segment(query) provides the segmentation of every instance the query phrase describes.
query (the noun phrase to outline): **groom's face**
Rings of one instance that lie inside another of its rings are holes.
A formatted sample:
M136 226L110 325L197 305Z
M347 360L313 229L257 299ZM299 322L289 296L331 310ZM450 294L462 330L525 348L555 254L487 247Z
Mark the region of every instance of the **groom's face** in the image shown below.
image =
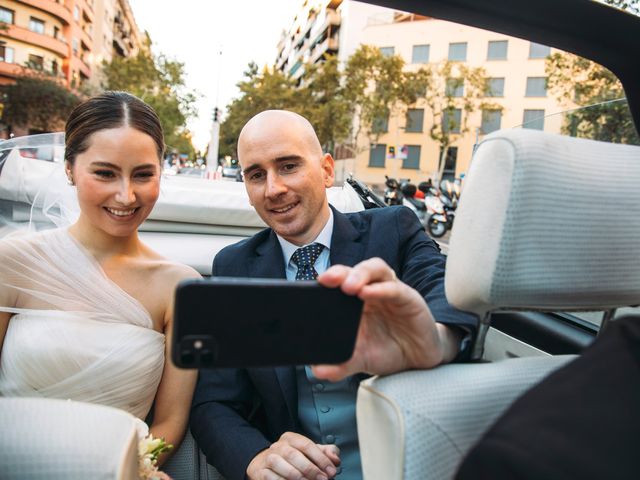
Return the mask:
M313 130L287 112L263 112L262 117L251 121L243 131L238 146L240 163L243 169L245 184L250 200L260 217L278 234L294 244L302 245L313 241L325 225L329 215L329 209L326 196L326 189L332 185L334 177L332 156L323 155Z

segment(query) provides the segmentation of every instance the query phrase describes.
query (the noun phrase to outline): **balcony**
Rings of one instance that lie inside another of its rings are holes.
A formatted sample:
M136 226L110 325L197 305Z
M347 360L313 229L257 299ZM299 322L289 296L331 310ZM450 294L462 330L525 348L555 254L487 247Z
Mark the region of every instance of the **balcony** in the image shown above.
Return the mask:
M89 23L94 23L94 16L92 8L89 2L84 2L87 4L87 8L83 8L82 11L82 15L84 22Z
M50 36L33 32L25 28L10 24L8 29L4 34L10 38L46 49L62 57L66 57L69 53L69 49L66 43Z
M15 78L23 72L24 68L16 64L4 62L0 62L0 78L2 77Z
M328 38L323 41L315 46L311 54L310 63L314 63L318 61L325 53L330 52L336 52L339 47L338 38Z
M72 69L77 70L81 73L84 77L89 78L91 77L91 70L89 66L83 61L79 58L76 57L72 59L72 64L71 62Z
M316 37L323 32L326 31L329 26L339 26L341 23L341 16L338 12L331 10L326 10L326 15L325 13L324 19L320 18L318 19L319 21L314 24L311 30L311 39Z
M72 22L72 16L70 11L63 5L50 0L20 0L20 3L26 4L56 17L66 26Z
M92 47L93 43L93 41L92 37L88 32L83 29L81 31L80 38L81 42L88 48Z

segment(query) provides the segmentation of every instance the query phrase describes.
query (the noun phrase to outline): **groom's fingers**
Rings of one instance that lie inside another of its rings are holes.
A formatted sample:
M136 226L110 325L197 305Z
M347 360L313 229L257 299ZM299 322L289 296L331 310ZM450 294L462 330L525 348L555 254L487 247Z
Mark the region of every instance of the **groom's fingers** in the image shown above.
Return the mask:
M351 370L346 363L339 365L320 365L312 366L312 371L314 376L319 379L326 380L333 382L339 381L345 378L351 374Z
M322 285L332 288L340 286L345 293L352 295L358 295L362 288L367 285L379 282L395 281L396 277L395 273L381 258L374 258L363 261L351 268L340 265L333 266L317 278Z

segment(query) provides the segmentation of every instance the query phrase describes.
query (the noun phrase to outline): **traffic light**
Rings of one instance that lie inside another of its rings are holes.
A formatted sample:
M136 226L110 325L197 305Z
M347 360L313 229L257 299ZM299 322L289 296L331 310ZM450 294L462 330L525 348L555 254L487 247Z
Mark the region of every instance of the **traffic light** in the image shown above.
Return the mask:
M219 118L219 110L216 106L214 109L213 117L213 121L215 122L218 122Z

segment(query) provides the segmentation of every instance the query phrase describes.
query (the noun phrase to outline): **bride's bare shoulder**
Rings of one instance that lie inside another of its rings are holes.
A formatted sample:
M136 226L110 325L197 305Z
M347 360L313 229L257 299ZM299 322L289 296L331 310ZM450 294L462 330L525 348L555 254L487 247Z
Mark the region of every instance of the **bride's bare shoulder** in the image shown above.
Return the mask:
M170 260L154 252L148 257L149 264L156 275L161 277L162 281L175 284L182 280L190 278L200 278L201 276L195 269L187 265Z

